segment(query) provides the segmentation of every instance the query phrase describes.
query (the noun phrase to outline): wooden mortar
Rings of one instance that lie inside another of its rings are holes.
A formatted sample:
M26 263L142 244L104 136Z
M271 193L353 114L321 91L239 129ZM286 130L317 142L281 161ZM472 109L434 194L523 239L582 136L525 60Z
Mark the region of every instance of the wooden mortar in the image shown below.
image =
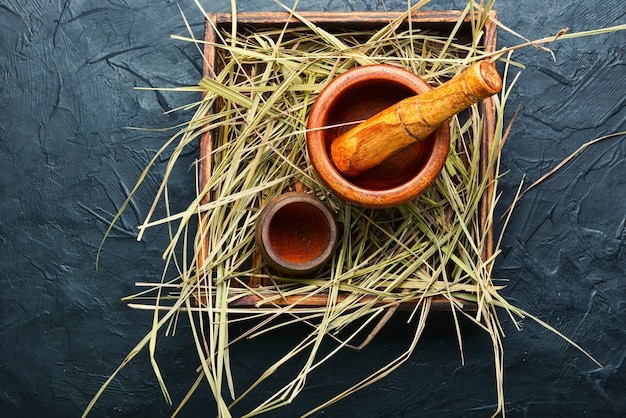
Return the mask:
M321 268L330 258L334 250L338 235L336 222L330 210L318 199L306 193L298 192L287 192L273 199L263 208L255 226L255 240L262 257L268 265L280 272L290 275L304 275L313 273Z
M360 206L374 208L384 208L396 206L411 200L431 185L445 162L449 151L450 141L448 124L443 124L425 140L410 146L402 152L395 154L378 166L357 177L346 177L333 164L330 154L331 143L342 134L381 111L405 99L431 90L430 86L417 75L398 67L386 65L357 66L332 80L318 95L309 113L306 136L308 153L313 167L320 178L337 197Z
M361 206L373 208L386 208L400 205L414 199L433 184L445 164L450 146L449 124L444 122L451 116L501 89L501 79L492 64L483 61L473 65L463 73L434 90L418 76L400 68L388 65L376 65L357 67L337 77L322 90L311 109L307 126L307 146L312 165L322 180L338 197Z

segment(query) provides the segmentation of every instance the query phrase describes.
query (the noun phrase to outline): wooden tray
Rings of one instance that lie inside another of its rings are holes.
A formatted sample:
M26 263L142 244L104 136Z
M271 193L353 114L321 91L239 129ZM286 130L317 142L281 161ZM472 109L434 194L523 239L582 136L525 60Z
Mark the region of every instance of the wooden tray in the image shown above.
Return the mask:
M301 16L330 32L334 29L379 29L388 24L399 16L402 12L299 12ZM209 14L205 27L204 75L212 78L217 72L218 55L217 48L212 45L217 42L218 38L215 28L229 30L232 26L232 15L227 13ZM411 19L413 27L438 32L445 36L450 34L462 15L461 11L421 11L412 15ZM291 25L305 26L287 12L251 12L237 14L237 28L282 28L288 20ZM495 110L493 98L482 101L481 107L484 117L485 124L481 141L481 175L493 177L493 172L487 172L487 157L490 153L494 138ZM203 189L211 175L212 163L210 158L213 142L214 132L207 132L201 137L200 148L199 189ZM273 305L290 305L296 302L302 307L322 307L327 305L327 299L323 294L297 302L302 297L290 297L272 301ZM482 39L482 46L486 52L494 52L496 45L496 24L488 19ZM232 306L244 308L256 306L262 301L261 297L251 295L237 300ZM460 42L471 40L471 19L468 15L457 34ZM493 190L489 189L481 201L481 222L485 225ZM450 302L442 296L432 299L431 310L450 311ZM493 233L489 229L483 259L488 260L493 254ZM463 309L471 311L476 309L476 304L462 301ZM205 255L199 254L198 265L202 265ZM414 304L408 302L402 307L411 309ZM255 281L251 286L263 285L263 281ZM252 263L260 263L259 257L255 257ZM338 301L347 296L340 294Z

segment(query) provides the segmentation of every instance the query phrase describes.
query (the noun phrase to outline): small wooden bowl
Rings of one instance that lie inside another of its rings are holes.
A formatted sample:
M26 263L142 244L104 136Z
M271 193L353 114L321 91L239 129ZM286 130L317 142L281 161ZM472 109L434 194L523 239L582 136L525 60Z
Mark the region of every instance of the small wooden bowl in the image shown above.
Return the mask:
M313 166L324 183L340 198L358 205L371 208L385 208L397 206L414 199L433 184L443 167L450 149L450 138L449 127L446 122L425 140L415 144L394 155L378 166L356 177L346 178L333 165L330 155L330 145L333 140L360 122L365 120L405 98L423 93L432 88L418 76L400 68L388 65L372 65L354 68L336 78L323 89L313 105L309 115L307 127L307 148Z
M256 224L255 233L256 244L263 258L267 264L280 272L290 275L304 275L313 273L325 264L331 256L337 241L337 224L330 210L318 199L308 194L299 192L287 192L270 201L263 209Z

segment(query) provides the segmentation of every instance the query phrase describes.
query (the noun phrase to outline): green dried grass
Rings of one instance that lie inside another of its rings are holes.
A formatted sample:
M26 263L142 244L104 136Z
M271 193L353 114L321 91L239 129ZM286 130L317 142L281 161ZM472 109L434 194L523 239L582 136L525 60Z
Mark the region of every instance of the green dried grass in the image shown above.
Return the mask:
M178 277L167 279L166 268L160 283L140 283L147 289L125 299L134 308L154 311L151 329L97 393L83 415L87 415L116 374L147 345L155 373L167 402L172 402L154 355L160 329L173 334L181 312L189 320L199 360L198 376L176 410L176 416L203 380L208 382L221 417L229 416L231 408L296 356L305 356L304 364L292 380L250 412L250 417L291 403L304 388L308 375L341 349L366 345L402 302L414 305L413 335L406 351L376 372L309 412L314 412L381 379L402 365L416 348L434 297L447 298L457 329L458 345L463 360L463 344L457 317L464 315L489 334L493 343L498 404L494 415L504 411L502 331L497 312L500 308L515 321L528 316L579 347L545 323L506 302L492 281L491 270L498 246L491 252L490 234L497 197L500 151L507 134L503 113L511 86L504 73L505 87L496 99L495 137L487 161L481 161L480 150L484 119L475 105L466 120L451 118L452 152L436 184L413 202L389 210L368 210L340 201L325 188L310 165L305 144L305 127L309 108L322 87L337 75L357 65L384 63L401 66L420 75L433 86L452 77L476 60L501 58L508 65L514 47L487 54L478 46L494 0L477 7L468 4L462 16L471 16L473 40L469 46L455 42L462 18L449 36L422 32L411 23L410 15L428 1L421 1L379 31L326 32L285 6L305 27L268 28L249 32L240 31L234 13L231 32L219 32L220 40L213 45L219 52L221 70L213 77L204 77L197 86L172 90L202 92L202 99L181 109L195 112L187 124L166 142L143 173L130 196L134 194L154 161L172 147L164 178L139 235L157 224L167 224L171 242L162 255L167 265L175 265ZM260 205L300 183L329 205L343 229L339 247L330 264L313 278L296 279L277 276L258 266L246 267L255 252L253 232ZM237 394L231 372L229 347L242 339L277 331L293 323L302 323L311 331L304 339L258 377L250 387ZM209 129L217 133L211 154L212 175L184 212L170 214L167 181L182 151ZM235 340L228 336L229 324L237 321L252 321L249 331ZM253 308L236 306L237 300L250 295L262 297L264 302ZM326 307L301 306L307 299L320 294L327 295ZM577 34L560 35L520 45L529 47ZM191 37L172 36L177 39L196 43L200 52L204 42L196 39L187 24ZM337 344L331 352L321 355L322 343L330 339ZM168 216L155 220L152 216L158 205L164 205ZM249 280L266 279L264 286L248 287ZM280 303L284 297L296 297L296 302L286 306ZM462 309L469 300L478 307L471 312ZM487 199L487 213L483 223L481 204ZM195 236L189 231L201 219ZM493 176L482 174L481 162ZM357 324L357 331L347 331L349 324ZM408 28L399 24L409 16ZM377 322L374 331L366 331Z

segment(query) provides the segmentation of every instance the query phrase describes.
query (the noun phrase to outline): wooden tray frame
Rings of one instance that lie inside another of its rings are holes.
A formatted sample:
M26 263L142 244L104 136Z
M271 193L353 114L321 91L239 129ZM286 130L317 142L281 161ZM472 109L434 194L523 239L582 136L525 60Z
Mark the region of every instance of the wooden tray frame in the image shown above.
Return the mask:
M315 24L326 29L337 27L363 29L378 28L388 24L399 16L402 12L299 12L300 15ZM205 26L205 41L204 54L205 58L203 70L205 76L212 77L216 74L217 52L212 43L218 42L215 28L226 27L232 23L232 15L228 13L209 13ZM462 16L462 11L448 10L446 11L418 11L411 16L413 27L450 32ZM281 27L290 19L290 24L303 26L302 22L293 17L287 12L246 12L237 14L237 24L242 27L269 27L273 26ZM495 101L491 98L483 101L480 106L484 116L483 138L481 140L481 175L493 177L494 172L487 172L487 161L492 149L495 127ZM200 144L199 190L202 190L210 178L212 169L211 152L213 148L214 133L210 131L201 135ZM302 301L301 296L279 299L273 298L271 305L286 306L297 303L297 307L310 308L327 306L327 296L318 295ZM497 37L495 19L486 21L482 45L486 53L495 51ZM261 296L249 295L230 304L234 307L247 308L258 306L263 300ZM481 203L481 222L485 225L493 191L491 187L485 194ZM450 302L445 297L434 297L431 303L431 310L447 311L451 309ZM493 231L489 229L483 259L488 260L493 255ZM476 309L476 304L460 300L464 310L471 311ZM198 265L202 265L207 255L200 252L198 256ZM401 308L411 309L417 301L404 303ZM466 16L463 23L471 25L471 16ZM338 298L338 303L347 296L340 294ZM496 13L492 11L490 15L495 18ZM198 295L199 300L203 300L202 295Z

